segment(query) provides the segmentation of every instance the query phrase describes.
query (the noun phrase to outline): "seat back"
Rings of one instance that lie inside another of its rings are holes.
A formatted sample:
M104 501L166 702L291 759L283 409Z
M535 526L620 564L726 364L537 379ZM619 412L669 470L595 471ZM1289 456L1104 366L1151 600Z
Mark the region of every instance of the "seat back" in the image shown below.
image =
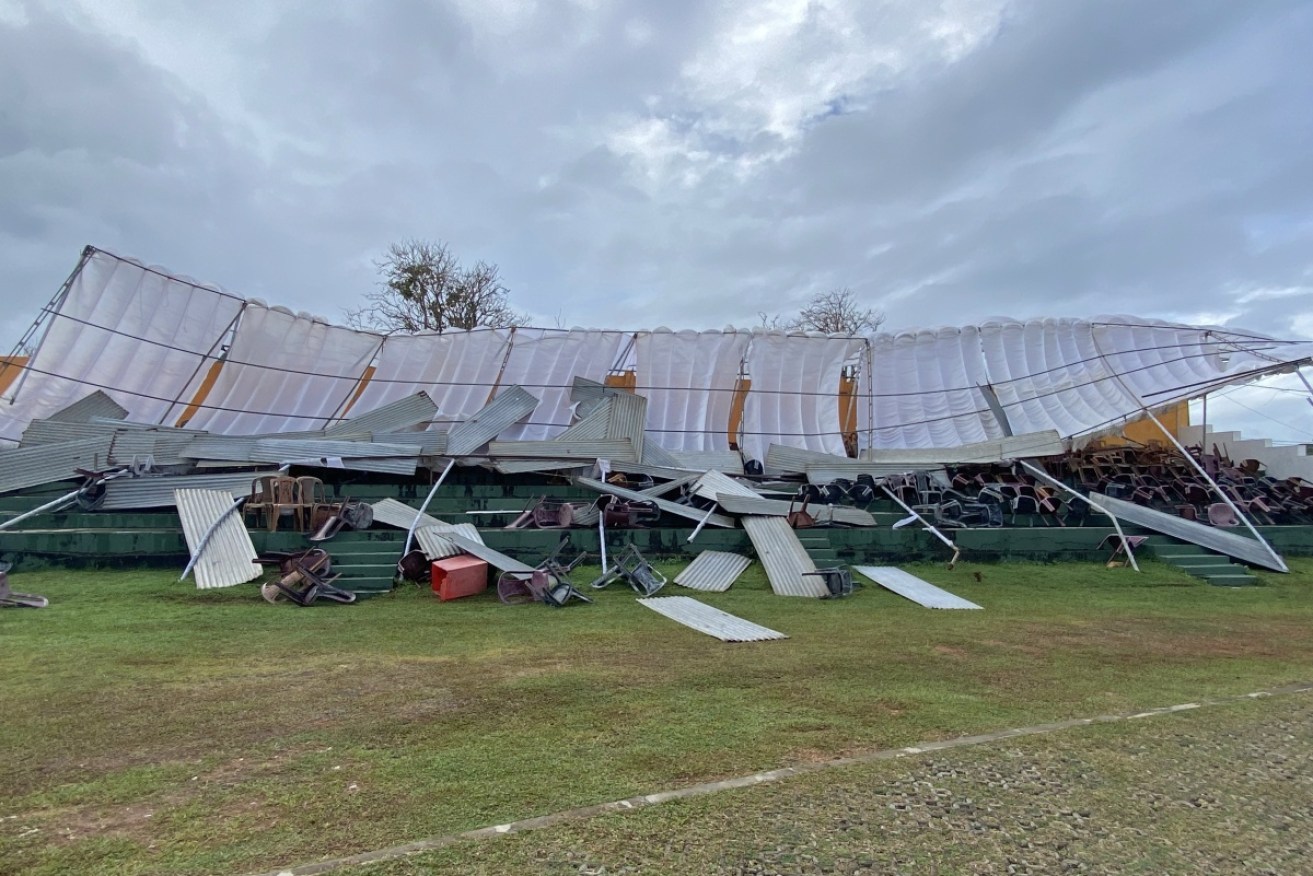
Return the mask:
M1239 525L1239 521L1231 507L1224 503L1213 503L1208 506L1208 519L1210 524L1214 526L1225 527L1231 527Z

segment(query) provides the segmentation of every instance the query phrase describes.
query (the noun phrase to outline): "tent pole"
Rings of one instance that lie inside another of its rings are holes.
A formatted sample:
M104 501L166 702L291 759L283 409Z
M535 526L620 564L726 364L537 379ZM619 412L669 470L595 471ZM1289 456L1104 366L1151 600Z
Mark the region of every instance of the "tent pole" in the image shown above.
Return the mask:
M1222 489L1206 470L1186 449L1149 408L1142 403L1142 409L1183 456L1208 483L1225 504L1235 513L1254 537L1265 549L1282 573L1290 571L1283 559L1259 533L1250 520Z
M1134 555L1132 548L1123 531L1118 518L1088 497L1082 494L1035 466L1024 460L1016 460L1024 467L1039 479L1085 502L1094 511L1105 515L1110 518L1132 567L1137 573L1141 571Z

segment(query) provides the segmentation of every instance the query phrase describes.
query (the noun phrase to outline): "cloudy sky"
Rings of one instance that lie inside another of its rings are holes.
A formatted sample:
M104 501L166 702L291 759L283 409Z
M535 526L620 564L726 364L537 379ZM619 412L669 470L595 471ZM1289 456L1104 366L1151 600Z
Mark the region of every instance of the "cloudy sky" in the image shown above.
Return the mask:
M628 328L751 326L760 312L790 312L816 292L844 285L887 314L889 328L969 323L991 316L1135 314L1313 338L1313 3L1297 0L770 0L759 2L485 0L180 4L153 0L0 1L0 346L12 346L89 244L337 322L375 281L373 262L389 242L410 237L444 240L461 258L498 263L516 304L538 323ZM1313 440L1313 411L1299 394L1272 392L1249 403L1275 415Z

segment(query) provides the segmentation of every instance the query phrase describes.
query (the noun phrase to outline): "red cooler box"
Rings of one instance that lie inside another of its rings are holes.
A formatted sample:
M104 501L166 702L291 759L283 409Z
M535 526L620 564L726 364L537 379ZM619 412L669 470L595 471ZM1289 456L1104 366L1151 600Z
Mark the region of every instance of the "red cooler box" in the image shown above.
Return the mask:
M459 555L432 562L431 571L431 586L442 602L479 593L487 589L488 563L475 557L466 555Z

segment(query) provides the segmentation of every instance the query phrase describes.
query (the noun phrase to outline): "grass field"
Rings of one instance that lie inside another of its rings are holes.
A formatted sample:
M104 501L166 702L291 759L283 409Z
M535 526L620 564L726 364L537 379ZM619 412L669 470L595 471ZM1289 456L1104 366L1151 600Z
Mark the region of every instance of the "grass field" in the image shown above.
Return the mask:
M790 636L786 641L730 645L690 631L634 603L633 594L614 585L588 607L502 606L491 595L442 604L415 588L350 606L270 606L250 586L200 593L167 572L45 572L13 576L14 589L49 596L50 609L0 611L0 873L207 873L263 870L721 777L931 739L1084 715L1123 711L1307 680L1313 675L1313 562L1296 560L1291 576L1262 575L1263 588L1215 589L1152 562L1141 575L1091 564L918 566L910 570L986 607L981 612L931 612L873 586L836 602L774 597L755 566L730 592L696 597Z

